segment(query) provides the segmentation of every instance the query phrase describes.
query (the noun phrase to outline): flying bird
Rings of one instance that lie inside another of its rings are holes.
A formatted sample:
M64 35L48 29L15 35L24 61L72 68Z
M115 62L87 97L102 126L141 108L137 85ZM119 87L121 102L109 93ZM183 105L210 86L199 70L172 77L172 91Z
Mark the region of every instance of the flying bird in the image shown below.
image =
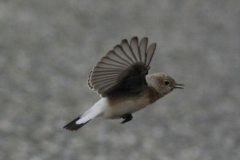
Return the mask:
M133 117L132 114L155 102L175 89L183 89L183 84L176 83L174 79L164 73L156 73L148 75L148 72L150 68L150 63L153 57L156 47L156 43L152 43L148 48L148 38L144 38L139 42L137 37L133 37L130 41L130 43L125 39L121 40L121 44L117 45L107 53L107 55L100 60L90 73L88 80L88 86L94 91L101 95L101 99L98 101L89 109L84 113L63 127L64 128L71 131L77 130L96 117L102 117L108 119L123 119L122 124L131 121Z

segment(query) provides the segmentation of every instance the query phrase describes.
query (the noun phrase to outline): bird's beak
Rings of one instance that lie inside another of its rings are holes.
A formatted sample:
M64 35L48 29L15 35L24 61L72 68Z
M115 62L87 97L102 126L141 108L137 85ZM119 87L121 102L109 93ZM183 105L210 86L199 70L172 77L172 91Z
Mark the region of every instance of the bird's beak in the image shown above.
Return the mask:
M181 86L186 86L183 84L175 84L174 88L181 89L185 89Z

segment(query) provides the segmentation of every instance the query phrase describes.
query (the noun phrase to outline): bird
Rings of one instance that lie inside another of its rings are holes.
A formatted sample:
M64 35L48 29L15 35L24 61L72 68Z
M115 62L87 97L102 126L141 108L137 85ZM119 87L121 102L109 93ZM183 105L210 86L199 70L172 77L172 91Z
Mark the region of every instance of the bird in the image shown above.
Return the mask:
M148 39L146 36L140 40L135 35L128 43L127 39L124 39L104 56L97 64L90 73L88 79L88 87L102 96L93 106L81 115L67 124L62 128L72 131L76 131L93 119L97 117L102 117L106 119L123 119L122 124L131 121L133 118L132 114L155 102L175 89L183 89L183 84L176 83L174 79L164 73L158 73L148 74L150 67L150 63L153 57L156 47L156 43L153 43L148 46Z

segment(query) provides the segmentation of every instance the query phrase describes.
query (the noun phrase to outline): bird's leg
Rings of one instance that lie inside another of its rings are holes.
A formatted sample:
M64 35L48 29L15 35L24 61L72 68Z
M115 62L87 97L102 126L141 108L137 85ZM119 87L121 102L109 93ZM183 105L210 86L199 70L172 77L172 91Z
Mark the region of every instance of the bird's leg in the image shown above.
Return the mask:
M124 114L121 118L125 119L120 123L122 124L127 123L125 122L131 121L133 117L132 114L128 113Z

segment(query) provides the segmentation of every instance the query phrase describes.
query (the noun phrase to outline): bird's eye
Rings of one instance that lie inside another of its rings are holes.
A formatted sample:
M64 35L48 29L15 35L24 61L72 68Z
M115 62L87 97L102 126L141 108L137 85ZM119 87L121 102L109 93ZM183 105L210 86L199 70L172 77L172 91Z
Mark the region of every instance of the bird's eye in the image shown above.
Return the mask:
M165 85L169 85L169 81L165 81L164 83Z

